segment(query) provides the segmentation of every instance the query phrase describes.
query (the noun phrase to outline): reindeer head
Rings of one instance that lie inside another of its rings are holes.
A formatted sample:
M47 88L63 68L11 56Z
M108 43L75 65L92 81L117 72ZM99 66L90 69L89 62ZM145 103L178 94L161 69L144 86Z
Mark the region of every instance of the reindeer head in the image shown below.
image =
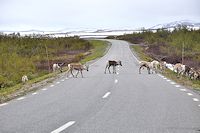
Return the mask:
M119 59L118 64L118 65L122 66L122 63Z
M89 70L89 65L87 64L85 64L85 68L88 72Z

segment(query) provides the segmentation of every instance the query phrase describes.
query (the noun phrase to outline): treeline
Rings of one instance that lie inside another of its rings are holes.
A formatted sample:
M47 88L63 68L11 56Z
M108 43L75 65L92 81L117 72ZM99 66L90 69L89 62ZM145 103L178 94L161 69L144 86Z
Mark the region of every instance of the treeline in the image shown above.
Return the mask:
M20 82L23 75L28 75L29 79L35 78L45 74L49 72L48 61L50 64L61 61L63 62L78 61L82 58L83 53L86 52L92 48L92 46L89 41L84 40L77 37L57 38L35 38L29 37L11 36L1 35L0 36L0 89L12 86Z
M139 44L145 49L143 49L145 53L146 53L153 58L159 60L164 60L170 63L174 64L178 62L182 63L182 54L183 56L183 63L192 67L199 68L200 66L200 30L194 30L188 29L185 27L179 27L172 31L169 31L164 29L160 29L155 32L151 31L144 31L140 33L136 33L119 36L118 35L117 39L125 40L130 42L134 44Z

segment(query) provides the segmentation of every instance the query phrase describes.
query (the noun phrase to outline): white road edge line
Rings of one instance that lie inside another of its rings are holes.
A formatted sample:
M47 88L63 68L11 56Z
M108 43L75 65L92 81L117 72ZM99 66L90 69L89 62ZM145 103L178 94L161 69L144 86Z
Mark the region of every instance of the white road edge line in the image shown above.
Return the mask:
M48 89L46 88L41 89L44 91L45 91Z
M107 92L102 98L104 99L108 97L111 93L112 92Z
M59 80L57 83L56 81L56 84L60 84Z
M129 48L130 51L135 60L139 63L140 62L137 58L133 53L133 51ZM130 44L129 45L130 47Z
M50 87L54 87L54 85L50 85Z
M25 99L25 97L21 97L17 99L18 101L21 100Z
M193 97L193 101L198 102L199 100L200 99L194 98Z
M170 82L170 84L175 85L177 83L173 82Z
M38 94L39 93L35 92L33 93L31 94L34 95Z
M4 104L0 104L0 108L1 107L9 104L7 103L2 103Z
M180 91L188 91L185 89L180 89Z
M187 93L187 95L192 96L194 94L190 93Z
M181 86L179 85L175 85L175 87L179 88Z
M62 79L61 82L65 81L65 79Z
M164 76L160 74L158 74L158 76L164 78Z
M159 75L158 73L157 75L161 77L160 73Z
M71 121L67 123L53 131L50 133L59 133L66 129L76 123L74 122L76 121Z

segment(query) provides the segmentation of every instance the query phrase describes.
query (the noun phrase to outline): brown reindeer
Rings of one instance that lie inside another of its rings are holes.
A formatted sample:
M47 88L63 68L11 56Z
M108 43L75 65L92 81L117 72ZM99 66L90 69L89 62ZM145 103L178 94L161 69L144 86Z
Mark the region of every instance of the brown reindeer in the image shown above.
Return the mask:
M69 73L69 70L74 78L75 77L79 76L78 75L80 71L83 79L83 76L82 71L85 70L89 71L89 66L87 65L83 65L80 63L72 63L68 64L68 72L67 73ZM76 75L77 76L74 76L73 72L71 71L76 70L78 71Z
M109 73L111 73L110 70L111 65L113 68L113 73L116 74L116 66L120 65L121 67L122 65L122 64L120 60L119 61L109 60L106 65L105 72L104 72L106 75L106 69L108 69Z

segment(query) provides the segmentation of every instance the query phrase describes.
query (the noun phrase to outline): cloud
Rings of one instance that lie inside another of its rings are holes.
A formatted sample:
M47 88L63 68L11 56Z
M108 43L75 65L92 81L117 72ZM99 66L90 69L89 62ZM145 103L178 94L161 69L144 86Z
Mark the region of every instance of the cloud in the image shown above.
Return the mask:
M198 5L200 5L200 1L196 0L169 0L165 1L155 0L115 0L28 0L1 0L0 5L0 12L4 12L0 14L0 29L6 29L11 27L15 29L27 28L31 27L32 29L40 27L53 29L58 28L58 29L65 28L105 28L130 28L145 27L154 25L160 23L173 21L179 19L192 19L200 22L200 18Z

